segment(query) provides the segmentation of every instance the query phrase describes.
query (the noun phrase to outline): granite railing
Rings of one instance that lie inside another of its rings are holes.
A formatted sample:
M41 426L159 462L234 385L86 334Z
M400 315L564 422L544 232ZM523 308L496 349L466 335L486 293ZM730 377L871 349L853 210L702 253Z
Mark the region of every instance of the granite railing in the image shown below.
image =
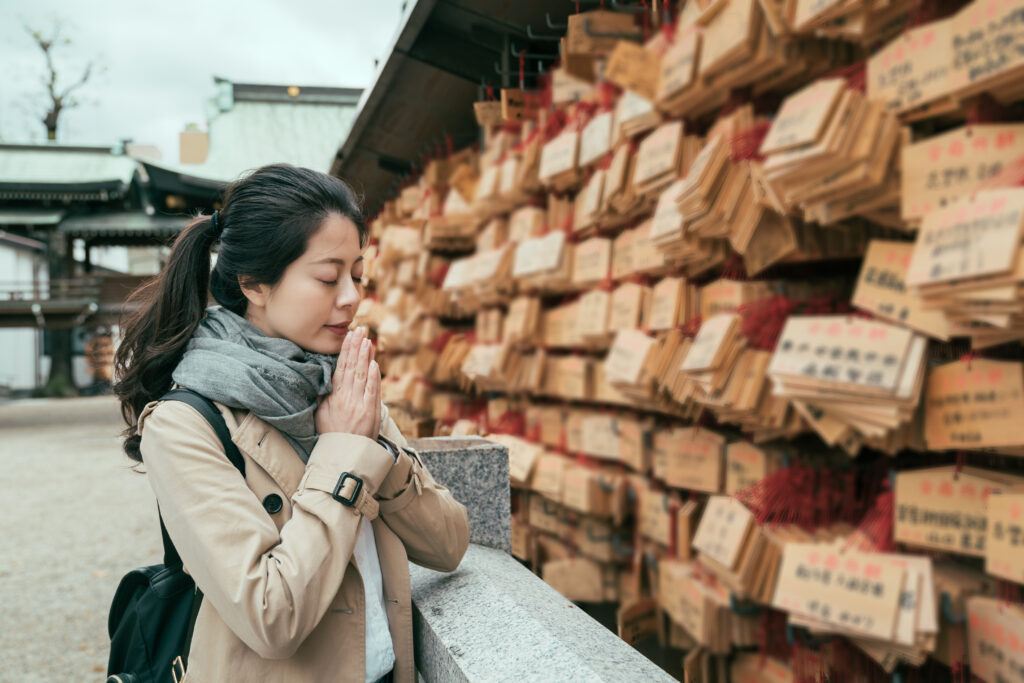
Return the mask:
M453 573L439 573L410 564L411 574L416 662L420 677L428 683L458 681L670 681L674 679L532 573L510 555L510 504L507 448L477 437L422 439L411 442L436 480L451 490L455 498L467 506L471 530L471 544L459 567Z

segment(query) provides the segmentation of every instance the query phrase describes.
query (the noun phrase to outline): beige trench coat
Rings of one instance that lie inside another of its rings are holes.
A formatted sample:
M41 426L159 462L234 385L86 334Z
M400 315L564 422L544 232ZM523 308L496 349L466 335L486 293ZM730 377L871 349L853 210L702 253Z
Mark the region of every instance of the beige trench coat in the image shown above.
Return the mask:
M139 418L142 458L167 529L187 569L205 596L195 624L186 683L340 681L362 683L365 677L365 630L363 582L351 558L361 514L371 518L380 562L386 610L395 652L395 682L412 683L415 677L408 560L438 571L454 571L468 546L469 528L466 509L437 484L384 410L382 436L401 448L398 462L379 444L363 436L343 433L322 434L305 465L282 434L252 414L218 405L247 468L244 481L226 457L215 432L198 412L180 401L149 403ZM355 507L344 506L331 495L343 471L360 476L365 484Z

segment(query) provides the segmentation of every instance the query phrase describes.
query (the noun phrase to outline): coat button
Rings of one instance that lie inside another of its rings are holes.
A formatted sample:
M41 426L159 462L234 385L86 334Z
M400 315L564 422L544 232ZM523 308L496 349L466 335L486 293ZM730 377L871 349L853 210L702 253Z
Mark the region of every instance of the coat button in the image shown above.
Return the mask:
M283 507L283 502L280 496L273 493L268 495L263 499L262 504L266 511L270 514L275 514L281 511Z

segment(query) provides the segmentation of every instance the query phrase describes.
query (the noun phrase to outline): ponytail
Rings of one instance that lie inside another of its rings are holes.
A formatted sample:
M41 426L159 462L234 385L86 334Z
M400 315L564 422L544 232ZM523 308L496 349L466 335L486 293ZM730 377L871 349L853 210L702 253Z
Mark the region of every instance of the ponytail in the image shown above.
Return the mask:
M146 404L158 398L172 387L171 374L180 360L186 345L203 317L208 300L211 257L211 249L216 236L210 216L200 216L191 221L176 239L167 263L159 274L133 292L127 300L121 323L122 339L114 358L115 378L113 390L121 402L121 414L129 426L123 431L125 453L133 460L141 462L137 419Z

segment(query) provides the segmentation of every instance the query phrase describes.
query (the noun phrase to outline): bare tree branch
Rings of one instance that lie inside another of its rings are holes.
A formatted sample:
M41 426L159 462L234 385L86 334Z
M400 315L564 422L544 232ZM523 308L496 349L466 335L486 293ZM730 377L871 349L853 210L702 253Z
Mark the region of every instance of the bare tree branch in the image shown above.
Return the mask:
M62 90L58 89L58 71L54 59L54 48L59 45L68 45L71 41L63 36L64 22L54 17L52 31L46 36L42 31L34 29L27 24L23 24L26 31L43 53L46 64L46 72L41 81L48 97L47 111L41 119L47 130L48 139L55 140L57 128L62 111L76 107L81 103L79 99L69 97L72 93L86 85L93 75L96 64L95 60L89 60L77 81Z
M74 91L86 84L90 77L94 66L94 61L90 60L87 64L79 80L68 87L60 94L59 99L63 101ZM64 107L69 108L75 104L66 103Z

